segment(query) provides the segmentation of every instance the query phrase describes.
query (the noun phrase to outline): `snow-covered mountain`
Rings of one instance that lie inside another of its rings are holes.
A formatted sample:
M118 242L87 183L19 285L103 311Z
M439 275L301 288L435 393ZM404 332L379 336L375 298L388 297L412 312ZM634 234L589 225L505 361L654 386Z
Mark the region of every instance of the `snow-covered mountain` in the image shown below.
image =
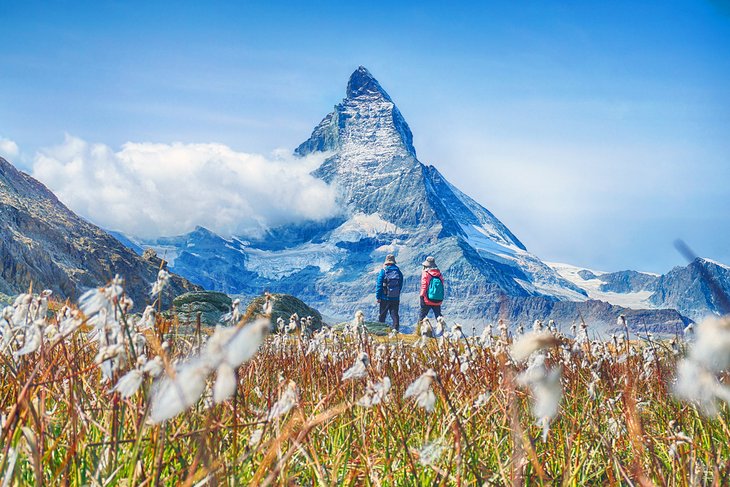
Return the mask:
M585 291L590 299L599 300L632 309L652 309L658 307L649 300L654 290L658 275L633 271L606 272L577 267L567 263L546 263L562 276Z
M2 267L0 274L0 293L12 295L27 291L31 284L35 290L50 289L59 298L78 298L84 290L106 284L116 273L125 278L127 290L139 309L149 300L150 285L157 277L160 262L140 257L103 230L81 218L67 208L43 184L26 174L19 171L4 159L0 157L0 260ZM201 288L178 276L173 276L166 297Z
M595 311L603 306L582 304L582 313L575 303L586 302L590 293L532 255L511 231L488 210L448 182L436 168L418 161L410 128L390 96L366 69L360 66L350 77L344 99L316 126L310 137L294 151L300 156L320 152L329 156L313 174L336 188L342 213L334 218L272 229L263 237L238 236L226 239L202 228L183 236L136 242L144 247L153 247L171 263L173 270L206 287L230 293L254 295L266 290L293 294L332 317L349 318L358 307L373 315L375 304L375 277L387 253L395 253L405 279L401 310L407 321L415 321L421 264L425 256L434 255L448 282L444 311L453 318L483 323L505 316L514 322L550 316L566 320L578 320L587 306ZM648 313L641 318L653 325L682 323L679 315ZM611 324L623 308L609 305L609 311L592 313Z
M723 308L717 297L713 292L707 276L716 283L720 290L726 297L730 297L730 266L705 258L697 258L687 266L678 266L663 275L628 270L609 273L582 268L567 264L549 263L559 274L587 292L590 298L633 309L658 309L665 308L676 309L683 315L696 321L709 314L723 314L730 311Z
M348 225L358 224L353 218L377 215L384 226L392 226L397 237L409 241L409 247L416 249L412 264L418 264L434 245L445 245L440 252L459 256L458 265L466 265L483 276L485 282L492 283L503 293L516 296L541 295L556 297L575 297L583 293L531 254L506 226L487 210L445 180L435 167L422 164L417 158L410 129L390 97L365 68L360 67L350 78L347 88L347 96L315 129L311 137L296 149L296 154L307 155L314 151L325 151L334 153L313 173L339 189L340 200L347 210Z

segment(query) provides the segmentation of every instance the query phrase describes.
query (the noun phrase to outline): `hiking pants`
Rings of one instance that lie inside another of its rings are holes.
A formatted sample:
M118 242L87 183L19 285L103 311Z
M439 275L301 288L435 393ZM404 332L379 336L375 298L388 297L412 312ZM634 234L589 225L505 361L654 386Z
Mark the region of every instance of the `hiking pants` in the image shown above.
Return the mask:
M389 300L381 299L380 303L379 312L379 323L385 323L386 316L389 312L393 322L393 327L397 332L399 329L399 300Z
M420 305L420 314L419 321L426 317L429 313L429 311L433 310L434 315L435 319L442 315L441 310L441 305L429 305L424 303L423 298L421 298Z

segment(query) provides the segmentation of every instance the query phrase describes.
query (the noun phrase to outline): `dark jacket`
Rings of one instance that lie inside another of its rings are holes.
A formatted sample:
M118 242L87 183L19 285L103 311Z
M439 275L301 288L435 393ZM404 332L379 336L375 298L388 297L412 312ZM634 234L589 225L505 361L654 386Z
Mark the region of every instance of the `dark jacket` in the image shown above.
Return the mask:
M403 285L403 276L401 272L397 266L393 264L390 264L381 269L378 275L376 285L376 297L378 300L395 301L400 299L399 297L395 298L385 296L384 283L384 278L386 269L391 269L393 268L398 271L401 281L401 290Z
M424 304L431 306L441 305L442 301L432 301L428 299L428 289L432 278L436 277L440 278L445 288L445 282L441 273L438 268L430 268L423 271L422 275L421 284L421 290L420 295L423 300Z

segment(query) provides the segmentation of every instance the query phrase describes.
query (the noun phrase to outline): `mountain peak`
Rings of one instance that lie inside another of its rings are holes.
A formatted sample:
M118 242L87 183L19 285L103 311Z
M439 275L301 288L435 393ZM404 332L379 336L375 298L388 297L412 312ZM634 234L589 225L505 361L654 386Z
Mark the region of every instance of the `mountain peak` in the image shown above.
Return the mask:
M364 66L360 66L351 74L347 87L347 98L354 98L366 94L378 94L391 101L390 97L368 70Z
M351 75L347 85L346 98L336 105L334 111L326 116L314 129L309 139L298 146L295 150L295 154L305 156L313 152L343 150L346 146L349 156L353 156L353 151L359 152L360 159L364 158L372 161L386 157L392 160L395 153L414 160L416 155L411 131L402 115L391 98L379 83L365 67L360 66Z

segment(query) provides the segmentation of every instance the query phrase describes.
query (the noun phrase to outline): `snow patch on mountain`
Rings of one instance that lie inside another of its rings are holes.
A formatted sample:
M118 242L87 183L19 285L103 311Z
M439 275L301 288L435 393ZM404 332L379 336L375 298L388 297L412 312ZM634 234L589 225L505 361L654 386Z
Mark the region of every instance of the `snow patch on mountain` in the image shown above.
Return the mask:
M557 272L564 278L568 280L587 292L589 298L604 301L616 305L633 309L654 309L657 307L649 301L649 297L653 294L653 291L641 291L629 293L618 293L601 291L600 288L605 282L596 277L589 279L585 279L580 275L583 271L587 271L595 276L600 276L610 273L604 271L600 271L578 267L568 264L560 263L544 262Z
M260 276L268 279L277 280L294 274L310 266L317 267L320 272L328 272L345 256L346 251L329 244L307 244L293 248L277 251L271 251L248 248L242 251L248 258L246 262L246 269L255 272Z
M476 250L481 254L488 258L496 258L500 259L505 263L509 263L513 262L516 255L521 250L517 246L506 243L500 243L494 239L494 235L485 228L477 225L463 225L459 225L466 236L467 242Z
M367 237L374 237L380 234L391 234L395 235L405 233L405 232L392 223L385 220L376 212L370 215L358 212L333 231L330 238L332 241L349 242L356 242Z
M701 260L711 264L713 264L719 267L723 268L727 270L730 270L730 266L722 263L715 260L702 257Z
M476 250L481 257L514 267L528 275L529 279L513 278L517 283L530 294L535 295L539 294L553 296L561 299L577 301L586 299L586 295L581 293L579 289L570 289L563 280L556 278L553 270L538 259L532 254L512 243L508 243L503 239L495 240L495 236L487 228L477 225L460 225L470 246Z

